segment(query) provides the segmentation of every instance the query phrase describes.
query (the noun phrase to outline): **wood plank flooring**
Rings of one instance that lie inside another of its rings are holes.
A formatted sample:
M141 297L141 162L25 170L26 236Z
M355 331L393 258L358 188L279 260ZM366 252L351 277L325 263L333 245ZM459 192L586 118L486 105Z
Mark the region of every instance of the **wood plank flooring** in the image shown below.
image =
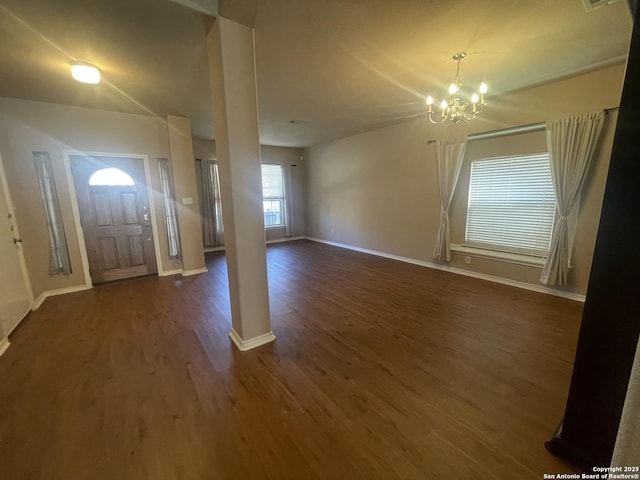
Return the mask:
M153 277L97 287L91 290L47 299L39 310L32 312L11 338L12 345L0 361L0 478L8 480L282 479L541 479L543 474L576 471L548 454L543 447L563 413L582 307L579 303L306 241L270 245L268 255L272 324L277 341L242 354L229 341L230 316L224 255L207 254L208 274L191 277Z

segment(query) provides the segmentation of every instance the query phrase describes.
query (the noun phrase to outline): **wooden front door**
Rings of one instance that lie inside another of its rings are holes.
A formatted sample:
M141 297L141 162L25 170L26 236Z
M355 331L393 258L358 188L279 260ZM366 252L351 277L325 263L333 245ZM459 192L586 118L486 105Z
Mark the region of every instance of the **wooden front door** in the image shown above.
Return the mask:
M71 166L78 203L80 218L86 246L92 283L97 284L110 281L155 274L157 269L148 196L143 161L139 159L124 158L71 156Z

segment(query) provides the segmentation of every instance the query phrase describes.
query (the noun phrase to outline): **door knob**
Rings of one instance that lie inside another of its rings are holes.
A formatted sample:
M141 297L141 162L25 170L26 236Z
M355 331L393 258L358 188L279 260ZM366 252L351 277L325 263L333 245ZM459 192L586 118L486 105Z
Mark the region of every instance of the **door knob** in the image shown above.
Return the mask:
M13 240L14 244L22 243L24 241L20 238L14 238Z

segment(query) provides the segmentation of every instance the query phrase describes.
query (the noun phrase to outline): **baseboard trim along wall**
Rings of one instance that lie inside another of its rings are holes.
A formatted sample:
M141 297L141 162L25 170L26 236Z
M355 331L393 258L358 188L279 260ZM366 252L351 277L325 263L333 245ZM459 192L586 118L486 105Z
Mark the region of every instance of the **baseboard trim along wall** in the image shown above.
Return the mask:
M309 238L304 236L296 236L294 237L286 237L274 239L266 241L266 244L272 244L293 241L300 240L304 240ZM224 251L226 247L222 246L221 247L209 248L204 249L205 253L215 252L220 251Z
M374 250L367 249L313 237L306 237L306 239L316 242L356 251L413 264L466 276L533 291L534 291L585 303L585 295L560 290L547 287L540 285L536 285L472 271L462 269L411 258L396 255Z
M6 337L0 340L0 356L2 356L10 346L10 343L7 337Z
M308 238L304 236L296 236L294 237L287 237L275 239L270 240L266 241L266 244L272 244L286 242L300 240L304 240Z
M229 336L233 342L237 347L241 351L246 351L274 341L276 339L275 335L271 331L267 333L247 340L243 340L235 330L231 329Z
M182 269L174 269L172 270L166 270L161 273L159 273L159 276L163 276L161 277L175 275L184 273Z
M77 292L87 290L93 288L93 286L88 286L83 284L81 285L52 290L42 292L37 298L34 303L32 310L37 310L41 306L45 299L49 297L54 296Z
M205 267L201 268L189 270L181 271L181 275L185 277L188 276L196 275L206 273L208 272L208 269Z

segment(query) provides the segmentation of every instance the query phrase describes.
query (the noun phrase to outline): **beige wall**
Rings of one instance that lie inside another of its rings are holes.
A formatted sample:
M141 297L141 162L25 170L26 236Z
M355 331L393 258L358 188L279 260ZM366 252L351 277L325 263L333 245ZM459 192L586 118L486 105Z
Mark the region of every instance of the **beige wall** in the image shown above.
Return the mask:
M291 179L291 190L293 213L293 227L292 236L302 236L306 234L306 175L305 162L301 158L303 149L261 145L261 163L279 164L290 171ZM193 142L194 157L204 160L212 160L216 159L215 141L194 137ZM280 239L286 237L285 229L277 227L266 229L266 241Z
M16 216L24 246L25 258L35 298L45 291L83 285L84 279L68 184L63 161L63 151L107 152L117 154L143 154L148 156L153 189L160 248L163 268L169 270L180 267L179 262L169 260L163 216L156 159L160 157L169 158L168 133L165 120L153 117L95 110L13 99L0 98L0 151L5 164L11 196L16 208ZM69 276L48 275L48 249L45 217L39 194L32 155L33 151L50 151L73 272Z
M308 192L307 232L309 236L429 262L433 261L433 250L439 222L439 206L435 160L435 146L426 140L448 137L462 133L475 133L528 124L618 106L625 66L617 65L569 79L488 99L489 105L483 117L462 128L434 126L421 118L310 148L305 151ZM616 113L608 115L603 141L586 184L582 200L574 253L574 268L567 290L581 294L586 290L615 125ZM534 136L522 135L469 143L467 159L452 208L452 239L459 242L463 239L468 179L468 158L498 144L505 152L544 147L544 136ZM454 255L452 266L517 281L538 284L540 268L512 264L497 260L474 257L470 265L465 264L462 256Z
M217 160L216 152L215 141L213 140L196 137L192 137L193 145L194 159L209 160Z
M200 205L198 201L198 195L190 121L187 117L167 116L171 159L171 165L180 239L180 256L182 260L182 266L185 274L190 274L206 269L202 242ZM185 204L186 199L191 199L191 203Z

